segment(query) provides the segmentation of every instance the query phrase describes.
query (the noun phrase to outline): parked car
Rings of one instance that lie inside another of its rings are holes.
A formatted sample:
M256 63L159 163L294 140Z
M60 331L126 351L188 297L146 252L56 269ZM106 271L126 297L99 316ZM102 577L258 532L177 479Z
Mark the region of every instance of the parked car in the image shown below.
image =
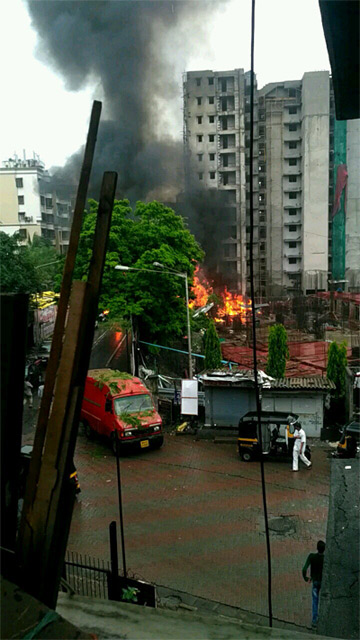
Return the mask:
M261 418L262 451L259 440L259 428L257 412L252 410L246 414L240 419L238 429L238 446L239 454L242 460L248 462L255 458L259 458L261 454L269 456L279 456L291 457L294 444L294 424L298 420L299 416L293 413L272 411L261 411ZM311 461L311 454L310 447L306 444L305 455Z
M129 375L107 369L89 370L87 376L81 413L81 420L84 426L85 433L89 438L96 432L109 438L114 452L116 454L116 431L117 433L120 450L124 450L132 445L141 448L159 448L163 445L162 420L156 409L150 392L140 379Z

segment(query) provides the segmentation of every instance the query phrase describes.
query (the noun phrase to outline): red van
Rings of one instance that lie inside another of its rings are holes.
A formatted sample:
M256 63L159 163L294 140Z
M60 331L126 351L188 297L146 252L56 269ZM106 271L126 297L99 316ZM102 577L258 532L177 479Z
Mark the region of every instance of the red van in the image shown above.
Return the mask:
M90 438L94 431L110 438L113 451L116 452L115 430L117 430L121 449L125 446L136 445L142 448L159 448L163 445L162 420L157 412L151 395L149 391L140 379L108 369L97 369L88 371L85 387L81 415L81 420L84 426L85 434Z

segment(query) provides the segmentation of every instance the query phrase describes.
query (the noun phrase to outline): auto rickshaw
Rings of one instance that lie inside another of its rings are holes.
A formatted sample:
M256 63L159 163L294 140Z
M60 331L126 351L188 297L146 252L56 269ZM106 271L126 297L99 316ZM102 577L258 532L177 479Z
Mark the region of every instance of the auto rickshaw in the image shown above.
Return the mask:
M299 418L298 414L285 412L267 411L261 411L262 455L292 457L294 443L294 426ZM238 448L240 457L243 461L247 462L260 457L261 451L259 441L259 429L257 411L250 411L240 419L238 427ZM311 455L309 446L306 446L305 454L310 461Z
M344 458L355 458L357 454L358 449L360 440L360 423L356 421L352 421L346 425L343 429L342 434L340 440L337 445L336 455L334 456Z

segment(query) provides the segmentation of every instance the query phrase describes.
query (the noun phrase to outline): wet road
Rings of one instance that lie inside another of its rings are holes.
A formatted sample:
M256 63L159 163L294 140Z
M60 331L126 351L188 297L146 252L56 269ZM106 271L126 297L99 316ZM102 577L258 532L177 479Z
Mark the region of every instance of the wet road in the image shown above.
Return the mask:
M234 445L194 440L192 436L177 437L167 433L163 450L142 452L122 459L121 464L127 556L127 564L131 571L145 580L266 615L267 611L267 587L266 554L259 463L241 463ZM310 623L311 589L302 579L301 569L309 552L315 550L317 539L325 539L328 505L330 463L325 445L318 443L313 449L313 469L292 474L289 461L266 462L267 499L271 529L274 617L303 626ZM81 433L78 439L76 459L82 490L75 507L68 549L105 559L109 558L108 524L114 519L118 521L118 507L115 460L105 442L97 440L88 442Z

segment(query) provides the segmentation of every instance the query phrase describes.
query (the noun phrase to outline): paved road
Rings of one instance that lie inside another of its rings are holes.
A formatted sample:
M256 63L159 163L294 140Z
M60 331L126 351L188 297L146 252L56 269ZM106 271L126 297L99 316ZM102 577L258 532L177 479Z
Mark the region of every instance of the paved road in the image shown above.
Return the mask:
M267 582L265 542L259 464L255 463L241 463L234 445L195 440L192 436L177 437L167 433L164 447L158 451L145 451L122 459L121 464L128 569L146 580L265 615L267 611ZM273 605L274 617L304 626L310 623L311 596L310 587L301 578L301 568L308 553L315 549L318 538L325 539L328 504L330 462L325 444L317 443L313 450L313 469L302 468L298 474L291 473L289 462L267 462L265 467L269 516L274 527L283 530L271 533L273 573ZM75 506L68 549L105 559L109 559L108 526L111 520L118 519L118 510L115 460L105 443L98 440L88 442L80 433L75 459L83 490Z

